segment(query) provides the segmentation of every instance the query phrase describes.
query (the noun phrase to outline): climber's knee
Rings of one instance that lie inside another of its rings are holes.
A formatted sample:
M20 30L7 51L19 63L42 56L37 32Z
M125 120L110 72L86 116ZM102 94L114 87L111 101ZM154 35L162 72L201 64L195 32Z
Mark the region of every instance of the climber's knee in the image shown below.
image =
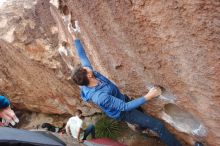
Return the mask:
M165 128L164 124L163 123L159 121L157 124L157 125L160 129Z
M159 132L160 132L164 131L165 127L163 123L159 121L158 120L156 124L155 122L154 128L152 130L158 133Z

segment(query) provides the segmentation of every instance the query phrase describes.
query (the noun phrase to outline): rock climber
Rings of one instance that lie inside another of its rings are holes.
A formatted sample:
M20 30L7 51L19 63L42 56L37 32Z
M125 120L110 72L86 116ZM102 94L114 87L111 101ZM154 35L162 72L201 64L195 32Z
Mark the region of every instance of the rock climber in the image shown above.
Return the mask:
M70 135L78 140L78 142L82 142L86 139L89 134L91 134L92 138L95 138L95 126L91 124L88 126L85 125L84 118L86 118L82 115L82 111L80 110L76 110L75 115L76 116L71 117L68 121L66 125L66 132L69 136Z
M157 133L160 138L166 145L171 146L181 146L180 142L170 133L160 121L136 109L137 108L145 103L150 100L153 99L161 94L161 89L158 87L151 88L147 94L143 96L128 102L126 102L126 98L120 91L116 85L104 76L98 72L94 70L90 63L89 59L87 57L84 49L79 39L80 31L78 23L76 23L74 28L70 25L69 29L72 35L74 42L77 54L79 56L82 66L75 70L72 76L72 80L78 85L79 85L81 90L80 94L82 99L87 102L91 102L95 104L108 116L116 120L129 122L128 123L137 125L142 128L149 129Z
M0 95L0 118L2 118L2 121L5 121L3 122L0 122L0 127L3 126L8 126L9 124L10 123L13 127L16 123L20 122L19 121L14 112L11 108L10 105L10 101L4 96Z

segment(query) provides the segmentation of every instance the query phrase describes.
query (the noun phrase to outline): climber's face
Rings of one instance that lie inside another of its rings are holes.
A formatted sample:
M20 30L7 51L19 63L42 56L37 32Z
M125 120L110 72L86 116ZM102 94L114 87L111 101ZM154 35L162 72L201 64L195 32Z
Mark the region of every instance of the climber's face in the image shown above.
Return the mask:
M87 77L88 79L89 80L93 78L94 78L94 76L93 71L86 67L83 67L83 69L85 69L87 73Z

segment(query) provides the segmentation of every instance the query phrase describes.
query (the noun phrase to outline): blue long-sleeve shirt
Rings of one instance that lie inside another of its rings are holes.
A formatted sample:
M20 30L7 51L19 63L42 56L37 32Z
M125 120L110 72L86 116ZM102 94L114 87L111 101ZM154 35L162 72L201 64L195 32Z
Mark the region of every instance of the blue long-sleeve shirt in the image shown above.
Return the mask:
M99 84L94 87L82 86L80 86L81 92L81 96L84 101L96 103L95 104L104 111L105 114L112 118L116 119L120 117L120 113L123 111L128 111L134 109L138 107L146 102L146 99L143 97L141 97L126 103L125 101L125 97L113 83L105 77L98 72L93 70L93 69L82 45L80 41L81 40L76 39L75 42L76 51L80 59L81 63L83 67L87 67L92 70L96 79L100 81Z
M4 96L1 96L0 94L0 108L5 108L9 106L10 104L9 100Z

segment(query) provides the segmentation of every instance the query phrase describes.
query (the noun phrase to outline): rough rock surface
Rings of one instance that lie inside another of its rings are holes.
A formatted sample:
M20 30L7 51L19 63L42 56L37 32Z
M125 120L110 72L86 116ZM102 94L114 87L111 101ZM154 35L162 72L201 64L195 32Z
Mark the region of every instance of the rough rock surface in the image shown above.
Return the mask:
M9 96L14 106L20 109L25 109L33 111L49 113L60 113L58 114L67 113L73 113L70 111L74 111L74 107L80 102L77 96L74 98L75 95L78 95L78 90L74 90L74 86L70 86L69 82L60 80L56 75L53 70L48 69L40 63L34 62L28 58L27 58L17 49L9 45L2 41L0 41L1 47L1 55L0 53L1 59L0 64L1 68L0 72L1 76L1 85L0 90L8 96Z
M164 87L163 97L149 102L144 107L146 112L165 121L170 130L179 138L192 145L196 140L201 141L205 144L213 146L220 145L220 99L219 101L220 93L220 50L219 46L220 38L220 4L219 0L207 1L198 0L192 1L127 0L106 0L102 1L98 0L87 1L75 0L63 0L62 5L67 5L72 13L72 20L77 19L80 23L82 31L82 39L89 57L95 69L99 71L114 81L123 92L133 97L137 97L146 93L151 83L160 85ZM0 10L0 15L1 19L0 24L0 38L5 40L6 42L1 41L1 70L0 90L9 95L17 107L33 110L40 110L41 112L68 113L72 106L78 106L80 102L77 88L65 80L65 73L67 69L57 53L58 41L58 30L51 16L49 9L49 1L20 0L21 4L18 3L16 8L11 4L12 12ZM17 12L18 7L22 9ZM16 49L16 46L21 49Z
M0 54L1 58L0 63L1 68L0 71L0 93L9 97L15 107L22 110L27 110L46 113L67 114L73 114L76 108L81 108L86 114L93 114L97 109L90 110L90 106L83 104L79 97L79 90L77 86L70 83L67 79L69 75L69 70L58 53L58 35L57 28L49 9L49 1L39 0L40 1L30 0L20 0L18 1L10 0L1 5L0 14L0 39L2 39L0 42Z
M220 2L216 0L212 1L203 1L199 0L193 1L172 1L138 0L116 0L106 1L92 0L94 1L67 0L67 4L71 10L73 19L78 19L82 27L83 35L83 39L88 53L96 70L100 71L114 81L120 88L125 93L133 97L137 97L146 93L149 83L159 84L165 88L164 98L158 99L148 103L144 107L147 112L166 121L178 130L171 130L190 144L195 140L203 141L209 145L220 145L220 124L220 104L219 100L220 94L220 57L220 50L219 46L220 38Z

